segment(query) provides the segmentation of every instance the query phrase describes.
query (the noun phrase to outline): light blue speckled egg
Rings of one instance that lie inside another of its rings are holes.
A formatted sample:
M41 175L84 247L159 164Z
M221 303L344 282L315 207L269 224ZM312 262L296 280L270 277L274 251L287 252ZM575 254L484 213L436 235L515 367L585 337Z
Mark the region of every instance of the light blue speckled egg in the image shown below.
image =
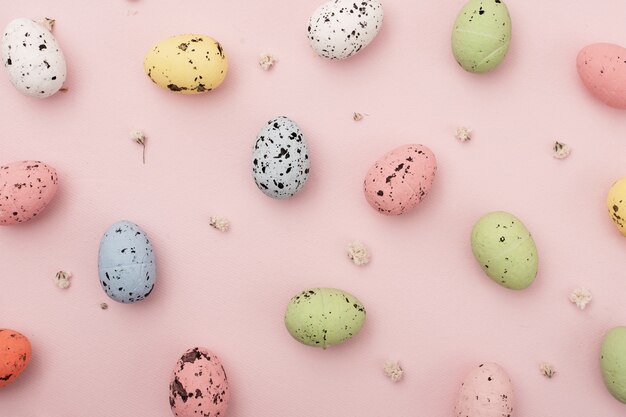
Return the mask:
M257 137L253 150L252 163L253 178L259 189L267 196L278 199L286 199L291 197L303 187L309 177L310 165L308 147L304 136L296 123L284 115L268 121L263 127Z
M142 300L148 297L153 289L156 277L156 264L155 255L151 244L145 232L135 224L124 220L115 223L108 228L101 240L98 261L99 279L103 289L109 297L118 302L125 303L131 303Z

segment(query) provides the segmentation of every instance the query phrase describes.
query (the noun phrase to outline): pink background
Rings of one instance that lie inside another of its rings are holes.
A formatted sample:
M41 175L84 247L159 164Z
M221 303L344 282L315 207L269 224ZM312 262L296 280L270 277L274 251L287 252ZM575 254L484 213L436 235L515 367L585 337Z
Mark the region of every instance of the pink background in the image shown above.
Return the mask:
M626 408L610 396L602 383L598 360L602 335L612 326L626 324L625 239L613 228L603 201L612 182L626 174L626 116L592 99L582 86L575 71L575 55L585 44L602 41L626 44L626 10L623 1L508 0L515 31L509 55L499 69L482 77L464 72L454 61L449 46L452 24L464 1L384 0L385 20L379 36L361 54L342 62L326 62L311 52L305 34L308 17L321 0L125 1L20 0L1 5L0 26L17 17L56 17L55 34L68 60L68 92L40 101L19 95L2 72L0 163L39 158L58 169L62 189L45 214L28 224L0 229L0 326L18 329L30 338L35 352L30 366L16 382L0 391L0 415L14 417L98 417L169 416L168 383L174 362L189 346L204 345L216 352L226 366L232 392L229 416L450 416L463 375L482 361L497 361L508 371L516 390L516 416L621 416ZM200 96L181 96L156 88L143 73L143 56L152 44L171 35L192 32L213 36L223 44L232 64L226 82L216 91ZM472 257L468 233L480 215L499 209L515 213L532 232L540 253L539 277L530 289L517 293L497 286L486 277ZM431 194L413 214L392 218L375 213L362 196L362 180L369 166L389 149L410 142L426 144L436 153L440 167ZM121 306L106 297L97 280L97 250L102 232L120 218L136 222L148 232L158 254L157 286L147 302ZM361 334L348 343L322 352L296 343L283 327L283 313L289 298L303 288L330 285L354 293L365 305L369 314ZM257 190L251 176L251 149L257 132L268 119L285 114L301 125L310 146L312 165L310 180L300 194L288 201L274 201ZM366 242L374 257L363 269L349 262L344 250L354 238ZM579 311L566 297L577 286L589 286L595 298L586 311ZM382 365L389 357L401 360L406 378L395 385L383 375ZM143 128L149 137L145 166L141 162L141 147L128 138L132 128ZM553 160L550 149L556 138L574 147L570 159ZM208 226L209 215L228 216L234 227L224 235ZM257 67L258 55L269 51L281 61L268 73ZM53 278L58 269L74 272L71 288L56 289ZM456 142L452 133L461 124L475 129L472 142ZM538 365L545 360L554 364L558 373L551 381L539 374ZM359 123L351 120L354 111L370 114Z

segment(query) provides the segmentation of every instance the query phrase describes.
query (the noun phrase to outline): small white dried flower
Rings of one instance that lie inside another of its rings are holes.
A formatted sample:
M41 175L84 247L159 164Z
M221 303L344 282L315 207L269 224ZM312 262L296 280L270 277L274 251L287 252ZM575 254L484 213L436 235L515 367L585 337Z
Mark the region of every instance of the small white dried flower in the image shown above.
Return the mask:
M278 60L268 53L265 53L260 56L259 60L259 64L263 70L269 70Z
M143 146L143 152L142 157L144 165L145 163L145 149L146 137L143 131L137 129L131 132L131 139L135 142Z
M230 225L229 221L225 218L220 216L212 216L210 219L209 225L222 232L226 232L230 229Z
M70 279L72 275L70 272L60 271L56 273L55 280L57 287L64 289L68 288L70 285Z
M387 361L384 366L384 371L387 377L388 377L394 382L398 382L403 376L404 372L400 365L398 361Z
M471 136L472 130L468 128L464 127L460 127L456 129L455 135L456 139L461 140L459 141L463 142L471 140Z
M370 259L370 255L368 250L366 246L362 242L358 241L354 241L347 247L348 256L353 262L355 265L360 266L369 263Z
M571 149L569 145L556 141L554 145L553 146L553 157L557 159L562 159L566 158L570 155L571 151Z
M103 311L104 310L108 309L108 304L104 302L100 304L100 307Z
M542 375L548 378L552 378L556 373L555 369L554 369L553 365L552 365L548 363L542 363L539 368L540 371Z
M39 22L39 23L51 32L52 32L53 29L56 21L54 20L56 19L44 18L44 20Z
M582 287L574 290L569 296L569 300L573 303L577 305L583 311L589 302L590 303L592 299L592 295L589 289Z

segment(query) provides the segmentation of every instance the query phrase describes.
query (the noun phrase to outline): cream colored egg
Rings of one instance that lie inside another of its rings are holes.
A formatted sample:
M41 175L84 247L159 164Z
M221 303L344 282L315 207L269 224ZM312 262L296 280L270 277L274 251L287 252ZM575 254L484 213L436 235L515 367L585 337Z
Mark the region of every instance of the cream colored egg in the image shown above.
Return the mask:
M184 94L196 94L209 91L219 86L226 76L228 67L228 59L220 43L208 36L195 34L187 34L170 37L161 41L151 48L144 59L144 68L146 73L151 80L161 87L176 92Z
M606 203L609 214L615 225L622 235L626 235L626 225L625 221L626 217L626 176L613 184L609 191Z

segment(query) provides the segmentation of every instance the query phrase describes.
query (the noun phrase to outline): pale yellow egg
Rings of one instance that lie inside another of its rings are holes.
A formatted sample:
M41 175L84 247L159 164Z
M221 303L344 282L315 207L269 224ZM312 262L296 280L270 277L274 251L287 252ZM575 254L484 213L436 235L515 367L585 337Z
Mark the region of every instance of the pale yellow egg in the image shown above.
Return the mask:
M196 94L209 91L219 86L223 81L227 73L228 65L228 60L221 44L209 36L194 34L186 34L171 37L163 40L156 44L147 54L144 61L144 68L146 73L151 80L161 87L176 92L184 94Z

